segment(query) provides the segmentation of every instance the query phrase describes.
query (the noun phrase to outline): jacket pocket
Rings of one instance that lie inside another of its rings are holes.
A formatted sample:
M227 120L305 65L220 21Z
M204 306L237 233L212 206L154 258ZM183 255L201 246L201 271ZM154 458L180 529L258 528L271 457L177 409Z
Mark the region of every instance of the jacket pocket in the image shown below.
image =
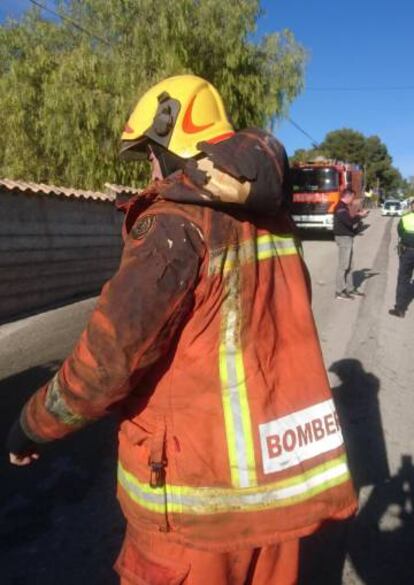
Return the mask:
M134 419L124 419L120 426L120 433L124 435L132 445L140 446L144 445L148 446L154 433L156 422L148 417L141 416Z
M121 484L127 492L135 489L142 499L141 505L145 506L146 501L151 500L157 504L156 521L160 532L167 532L171 529L168 517L168 503L166 483L166 477L168 461L166 455L166 424L163 416L152 418L150 424L139 419L133 421L125 420L121 426L119 435L119 457L123 469L130 474L130 479L125 481L121 478L127 479L123 470L119 476ZM148 488L143 488L139 485L147 484ZM136 477L137 483L133 484Z

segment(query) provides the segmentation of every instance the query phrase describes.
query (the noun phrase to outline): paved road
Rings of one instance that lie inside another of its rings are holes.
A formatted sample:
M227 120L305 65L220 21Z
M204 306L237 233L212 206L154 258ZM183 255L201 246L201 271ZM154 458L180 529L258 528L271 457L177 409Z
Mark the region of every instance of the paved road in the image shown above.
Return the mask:
M396 220L383 218L373 211L369 217L370 227L355 242L355 281L366 293L366 297L349 302L333 300L337 248L328 238L308 239L304 242L305 255L313 280L313 305L326 364L343 425L354 480L360 496L361 508L357 519L348 525L331 526L303 543L303 572L300 585L411 585L414 581L414 556L411 551L414 533L414 469L411 458L414 452L412 399L414 371L414 357L411 350L414 315L414 305L404 321L390 317L386 311L393 305L397 269L396 244ZM2 585L79 585L111 585L117 582L110 568L122 540L123 522L114 500L115 482L114 440L116 421L106 420L52 447L38 464L28 469L9 467L3 454L0 463L0 524ZM75 342L94 304L93 299L0 327L0 434L2 438L26 397L51 376Z
M366 294L365 298L350 302L333 300L334 284L335 246L326 241L305 241L305 253L312 276L314 291L314 308L326 365L341 418L354 480L360 497L360 512L356 520L345 530L335 527L306 543L306 574L303 579L303 585L389 585L393 583L408 585L414 583L414 557L412 550L414 531L414 470L412 459L414 452L414 436L411 430L414 423L414 357L413 352L414 304L404 321L390 316L387 310L393 306L398 263L396 252L396 219L381 218L378 212L371 212L368 222L371 226L355 243L355 281ZM348 555L344 570L341 546L345 541Z

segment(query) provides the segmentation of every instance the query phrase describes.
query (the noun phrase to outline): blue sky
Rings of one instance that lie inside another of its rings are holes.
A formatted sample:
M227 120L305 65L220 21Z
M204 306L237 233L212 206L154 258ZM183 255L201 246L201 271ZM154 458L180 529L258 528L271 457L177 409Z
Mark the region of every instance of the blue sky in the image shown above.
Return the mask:
M321 141L327 132L345 127L353 128L367 135L377 134L387 146L395 164L405 177L414 175L414 1L404 0L393 3L386 0L349 0L345 3L328 0L263 0L262 5L268 14L260 21L259 33L288 28L293 31L297 40L303 44L309 53L305 90L293 104L290 112L292 119L317 141ZM296 148L310 148L310 141L287 121L281 123L276 132L291 155ZM367 86L377 88L411 86L412 90L352 91L315 91L310 88L337 87L357 88Z
M387 146L395 164L405 176L414 175L414 2L407 0L391 3L386 0L348 0L345 4L328 0L261 0L266 13L259 23L259 34L288 28L293 31L297 39L309 52L305 90L292 105L290 113L292 118L317 141L322 141L327 132L345 127L353 128L367 135L377 134ZM310 141L287 121L282 121L275 132L291 154L298 148L310 148ZM0 0L0 21L9 16L17 16L31 4L26 0ZM317 88L367 88L386 88L410 86L411 90L379 89L372 91L318 91Z

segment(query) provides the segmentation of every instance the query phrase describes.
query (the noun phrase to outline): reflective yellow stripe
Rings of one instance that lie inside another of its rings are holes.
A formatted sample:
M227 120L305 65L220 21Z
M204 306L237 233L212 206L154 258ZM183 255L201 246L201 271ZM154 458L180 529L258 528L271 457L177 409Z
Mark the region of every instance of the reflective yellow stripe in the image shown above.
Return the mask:
M226 276L225 284L224 299L222 311L221 336L219 354L219 366L223 408L229 461L232 485L236 487L247 487L251 485L256 485L256 466L252 434L250 412L245 381L245 373L242 352L240 342L241 313L240 300L240 275L239 270L235 269Z
M257 484L256 466L251 419L240 335L242 318L240 297L242 284L240 268L245 264L263 261L276 256L295 255L299 253L291 235L278 236L266 233L255 240L251 239L212 254L209 269L209 275L221 273L224 277L224 285L219 357L219 366L226 437L232 485L236 487L246 488Z
M224 274L232 270L235 266L268 259L272 257L279 256L296 255L301 253L301 252L291 234L282 236L278 236L271 234L267 234L258 237L256 240L252 239L243 242L237 246L231 246L221 250L212 251L209 267L209 275L222 273Z
M240 380L239 395L241 410L243 434L244 438L247 461L248 485L257 486L256 465L253 441L253 436L247 388L245 382L245 374L242 351L239 351L235 357L238 380Z
M165 513L165 504L170 512L188 514L210 514L232 512L250 512L289 506L304 502L318 494L344 483L350 479L345 454L331 461L320 465L308 471L288 479L273 483L244 489L176 486L167 484L164 488L152 488L138 480L119 463L118 470L118 481L131 499L147 510L159 513Z
M276 256L281 256L294 255L298 254L298 250L291 236L275 236L271 234L260 236L257 241L258 243L258 260L261 261Z
M225 423L226 435L231 476L232 481L232 485L237 485L238 480L237 467L237 452L235 447L236 443L236 436L233 421L231 405L231 399L226 364L227 358L226 347L223 343L220 345L219 356L220 377L222 388L222 400Z

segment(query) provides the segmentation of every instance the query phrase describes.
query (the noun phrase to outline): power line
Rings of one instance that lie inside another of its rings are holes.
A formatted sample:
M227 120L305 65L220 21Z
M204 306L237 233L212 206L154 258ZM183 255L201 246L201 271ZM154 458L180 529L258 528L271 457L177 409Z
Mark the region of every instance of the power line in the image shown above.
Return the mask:
M348 91L353 92L376 91L374 92L383 91L410 91L414 90L414 86L356 86L354 87L308 87L307 90L312 91L334 91L341 91L346 92Z
M334 92L339 91L345 92L384 91L414 91L414 86L356 86L354 87L307 87L308 91ZM32 4L49 13L69 23L75 28L93 38L113 48L113 45L108 40L90 31L71 18L63 14L61 14L35 0L29 0ZM297 126L298 130L302 131L313 141L309 135Z
M308 133L297 123L289 116L288 115L287 119L293 126L303 134L310 140L312 145L314 148L318 148L319 146L318 142Z
M58 13L46 6L42 4L36 0L29 0L29 2L43 10L52 14L60 19L64 20L71 24L75 28L86 34L92 38L101 42L112 48L112 44L107 40L91 32L87 29L83 27L78 23L71 18L65 15Z

